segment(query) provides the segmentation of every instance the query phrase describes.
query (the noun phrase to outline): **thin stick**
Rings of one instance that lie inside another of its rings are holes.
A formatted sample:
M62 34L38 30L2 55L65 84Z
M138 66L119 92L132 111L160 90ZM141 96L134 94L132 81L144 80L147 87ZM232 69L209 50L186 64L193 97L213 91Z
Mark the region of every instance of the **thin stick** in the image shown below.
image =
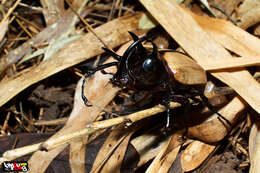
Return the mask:
M43 142L24 147L18 148L4 152L1 158L0 159L0 164L6 161L14 160L15 159L31 153L36 151L40 149L45 150L50 150L55 148L63 144L68 143L76 139L87 135L87 134L91 134L99 130L111 127L117 125L125 123L128 126L132 124L132 123L151 116L164 111L166 110L165 106L159 105L155 106L155 107L131 114L127 116L115 118L97 122L90 124L84 129L62 136L59 137L52 140L48 140L47 142ZM179 107L180 105L179 103L173 102L171 104L171 108Z
M1 26L3 22L7 20L7 19L11 14L20 2L22 0L17 0L13 6L9 9L6 15L5 15L3 19L0 23Z
M86 25L86 29L95 35L96 38L106 47L110 49L111 49L100 37L96 34L94 30L88 22L78 14L76 10L73 8L71 3L66 0L66 2L74 13L75 13L80 20Z

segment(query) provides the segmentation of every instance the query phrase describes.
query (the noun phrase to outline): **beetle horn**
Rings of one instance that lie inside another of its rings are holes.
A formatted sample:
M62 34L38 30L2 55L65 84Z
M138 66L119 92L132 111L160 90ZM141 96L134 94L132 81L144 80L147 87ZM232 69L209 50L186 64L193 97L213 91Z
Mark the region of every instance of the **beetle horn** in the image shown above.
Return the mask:
M158 49L156 44L152 42L151 42L153 46L153 51L151 55L153 56L151 57L157 57L158 55Z
M132 44L133 45L130 45L127 51L124 52L127 53L125 52L129 53L134 47L137 51L138 52L145 52L146 50L141 43L147 39L149 37L146 35L144 36L139 38L137 35L132 32L128 31L134 41Z
M137 41L139 38L137 35L130 31L127 32L131 35L131 36L134 41Z

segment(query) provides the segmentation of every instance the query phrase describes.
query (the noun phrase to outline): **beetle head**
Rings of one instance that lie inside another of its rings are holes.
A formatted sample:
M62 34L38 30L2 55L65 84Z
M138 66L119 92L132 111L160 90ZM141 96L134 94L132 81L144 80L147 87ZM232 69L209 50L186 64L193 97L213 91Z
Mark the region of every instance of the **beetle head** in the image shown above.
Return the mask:
M124 64L125 68L125 76L124 81L126 81L125 79L127 79L128 84L126 85L131 85L133 88L138 89L142 89L147 90L145 89L150 88L158 85L163 82L162 81L166 79L167 74L164 67L162 60L160 59L157 47L152 41L148 40L148 36L147 35L143 37L139 38L135 35L132 32L131 35L134 41L125 52L122 59L125 58L123 62L121 64L126 63ZM143 41L147 41L152 43L153 48L152 52L150 52L145 48L143 47L142 42L145 42Z

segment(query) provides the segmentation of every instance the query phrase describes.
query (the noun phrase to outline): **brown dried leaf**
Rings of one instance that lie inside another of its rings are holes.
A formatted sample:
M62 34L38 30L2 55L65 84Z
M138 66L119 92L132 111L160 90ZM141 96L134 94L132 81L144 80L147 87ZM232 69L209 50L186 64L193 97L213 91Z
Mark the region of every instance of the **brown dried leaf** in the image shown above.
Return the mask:
M6 32L8 28L9 21L8 19L0 23L0 41L2 41L2 39L3 39ZM5 57L1 57L3 58L0 58L0 74L2 74L6 68L7 66L7 61Z
M236 0L228 1L218 0L214 0L212 4L212 5L216 6L227 13L227 15L231 15L231 14L237 6L237 5L243 1L244 0ZM221 13L213 8L212 9L213 11L217 13L217 12L219 13Z
M166 137L163 141L161 138L161 133L159 136L157 133L157 135L153 132L151 133L144 134L142 135L137 137L131 141L131 143L138 153L140 157L137 167L140 167L158 155L158 154L163 148L166 145L167 139ZM155 146L157 147L154 147Z
M183 136L184 131L177 131L177 132L170 137L169 137L167 142L165 143L164 148L160 151L151 164L146 171L146 173L156 173L160 172L161 173L168 172L172 164L176 158L182 143L184 142L179 139Z
M249 12L251 10L255 8L260 7L260 1L256 0L244 0L244 1L239 7L239 15L242 16Z
M189 144L182 154L181 159L182 168L186 173L186 171L190 171L198 167L211 153L215 148L215 146L211 145L198 141L193 141L193 142Z
M246 29L255 24L258 23L259 19L259 12L260 2L257 0L245 0L239 8L239 14L241 22L239 24L240 27L244 29Z
M255 8L246 13L245 15L241 16L241 23L239 23L239 27L244 28L242 29L246 29L256 24L260 21L259 19L260 17L259 18L260 14L260 7L256 8Z
M75 140L70 146L70 153L69 157L71 172L74 173L85 173L85 158L86 146L84 140Z
M106 173L107 172L113 172L120 173L120 169L130 138L135 131L137 130L136 126L129 128L125 129L124 125L120 125L115 130L114 128L106 140L99 152L92 167L91 173L95 173L102 172Z
M101 107L95 106L90 107L86 107L83 102L81 98L81 89L82 81L79 82L76 90L74 107L69 120L64 128L63 128L49 139L56 139L60 136L65 135L70 132L76 131L86 126L86 124L90 123L96 119L96 118L102 110L99 108L104 107L110 102L115 95L118 90L117 88L111 86L111 84L108 84L108 80L107 76L102 74L96 73L93 79L87 82L87 86L91 82L95 83L96 87L96 91L92 90L92 95L90 96L94 102L100 106ZM30 166L29 172L44 172L45 170L56 155L60 153L68 144L64 143L63 145L47 152L43 151L39 151L35 152L28 162ZM42 158L40 160L36 158ZM36 162L39 163L40 164L36 164ZM44 143L41 145L44 146Z

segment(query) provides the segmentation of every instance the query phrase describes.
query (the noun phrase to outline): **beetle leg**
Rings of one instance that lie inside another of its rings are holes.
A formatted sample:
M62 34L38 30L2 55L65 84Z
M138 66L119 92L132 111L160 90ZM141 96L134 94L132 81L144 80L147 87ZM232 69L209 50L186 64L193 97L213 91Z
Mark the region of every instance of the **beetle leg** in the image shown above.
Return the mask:
M102 74L107 74L114 75L114 73L108 72L106 72L103 68L101 71Z
M209 110L213 112L214 113L215 113L230 126L232 126L231 122L222 115L219 113L218 112L212 104L209 103L211 102L209 102L207 97L205 95L194 89L193 88L192 93L200 96L202 100L202 103L206 105L204 106L207 106Z
M103 50L109 54L114 58L119 61L120 61L121 58L122 57L111 50L105 47L102 47Z
M206 96L202 94L203 95L200 95L201 98L208 108L214 113L215 113L221 118L231 127L232 125L230 121L228 120L223 116L219 113L218 112L213 105L210 104L207 97Z
M86 79L92 75L96 72L112 66L117 66L118 64L118 62L113 62L109 63L100 65L94 69L88 70L87 71L83 78L83 79L81 87L81 96L83 101L85 105L89 107L89 106L93 106L92 105L87 103L88 101L87 97L85 96L84 91Z
M167 135L167 131L169 130L170 122L171 118L169 117L171 116L170 113L170 101L167 97L166 99L163 99L162 103L166 108L166 122L165 126L162 131L163 134L166 135Z
M163 103L166 107L166 123L165 130L163 131L167 131L169 128L171 119L170 110L170 102L172 101L180 103L183 107L184 105L184 125L186 130L185 131L184 135L187 134L188 129L187 122L188 122L187 119L188 112L190 109L191 105L187 97L186 97L182 95L171 95L163 101Z
M167 111L166 116L166 122L165 129L168 129L170 124L170 101L167 101L166 106Z

